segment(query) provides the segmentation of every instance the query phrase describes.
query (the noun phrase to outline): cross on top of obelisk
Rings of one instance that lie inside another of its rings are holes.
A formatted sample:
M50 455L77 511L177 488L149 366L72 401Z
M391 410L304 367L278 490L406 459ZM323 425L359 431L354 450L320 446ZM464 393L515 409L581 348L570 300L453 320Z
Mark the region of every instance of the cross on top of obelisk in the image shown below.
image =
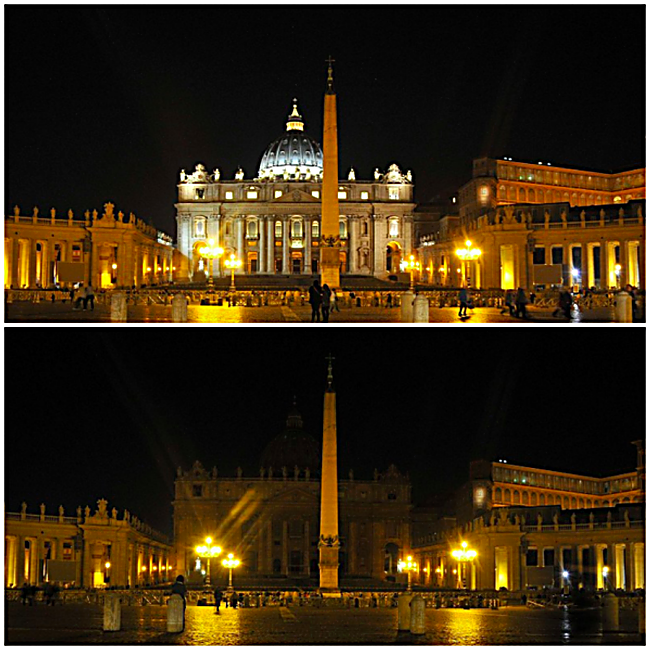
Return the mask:
M328 361L328 375L327 379L328 383L328 390L331 390L332 386L333 378L332 361L335 359L330 353L326 358Z
M327 83L328 89L330 92L333 88L333 78L332 63L336 61L334 60L330 55L326 61L328 64L328 76Z

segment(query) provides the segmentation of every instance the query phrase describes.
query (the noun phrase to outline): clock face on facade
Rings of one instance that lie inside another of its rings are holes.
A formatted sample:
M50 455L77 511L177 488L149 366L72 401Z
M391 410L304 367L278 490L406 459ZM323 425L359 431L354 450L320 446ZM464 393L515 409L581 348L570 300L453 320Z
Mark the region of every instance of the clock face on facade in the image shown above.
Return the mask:
M484 505L485 499L485 491L484 487L476 487L474 495L474 501L476 506L481 507Z

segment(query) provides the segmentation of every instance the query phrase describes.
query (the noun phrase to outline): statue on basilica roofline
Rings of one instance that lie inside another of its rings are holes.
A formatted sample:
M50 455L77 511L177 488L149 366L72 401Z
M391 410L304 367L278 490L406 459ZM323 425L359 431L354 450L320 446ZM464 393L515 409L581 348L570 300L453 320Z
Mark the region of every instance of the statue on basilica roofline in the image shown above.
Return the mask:
M19 216L20 214L20 209L18 205L17 205L15 206L14 207L14 216Z
M215 168L213 174L213 179L215 182L220 180L220 170L217 168Z
M379 172L379 168L375 168L374 173L374 179L376 180L380 180L381 178L381 173Z
M181 169L180 176L180 180L181 182L185 182L187 177L186 174L185 169Z
M244 172L242 168L240 166L235 174L235 180L243 180L244 178Z
M353 168L351 168L348 175L348 180L351 181L355 181L356 179L356 177L355 172Z

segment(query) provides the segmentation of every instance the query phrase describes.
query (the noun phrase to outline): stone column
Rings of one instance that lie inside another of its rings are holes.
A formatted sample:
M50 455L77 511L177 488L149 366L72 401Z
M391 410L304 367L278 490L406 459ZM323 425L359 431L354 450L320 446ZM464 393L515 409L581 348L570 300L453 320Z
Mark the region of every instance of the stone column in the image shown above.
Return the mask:
M629 244L628 240L619 239L620 261L621 268L620 275L620 287L624 288L628 282L629 274Z
M30 289L36 286L36 240L30 239L29 242L29 252L28 275L28 279L27 284Z
M81 580L83 588L88 588L93 586L92 566L91 547L89 540L84 540L83 545L82 576Z
M304 522L303 537L303 544L304 566L304 575L309 576L310 574L311 545L310 542L310 523L308 519Z
M282 220L282 235L283 233L282 242L282 273L287 276L290 272L289 261L289 227L290 223L288 218L284 217Z
M235 219L237 250L237 256L242 262L242 266L235 270L235 274L239 275L241 274L245 274L247 270L246 250L244 244L244 219L243 215L238 215Z
M288 575L288 522L284 519L282 526L282 541L281 572L284 576Z
M609 273L609 243L606 241L601 241L600 248L600 280L602 289L609 289L610 284Z
M304 234L303 263L303 273L306 275L311 275L311 252L312 248L311 244L312 240L311 233L311 225L312 219L309 217L305 217L304 221L305 225Z
M268 573L271 572L267 570L265 565L264 540L264 529L261 524L258 525L257 540L257 554L258 558L257 569L257 573L260 574Z
M634 577L634 544L630 543L625 543L625 587L627 591L633 590L635 582Z
M267 523L266 530L266 573L270 574L273 573L273 532L272 521L270 518Z
M267 271L270 275L275 273L275 254L274 249L275 245L274 234L274 224L275 218L271 216L267 218L267 243L268 247L267 262Z
M25 557L25 537L21 536L18 536L16 541L17 545L15 556L16 556L16 570L15 574L16 586L21 587L25 581L25 573L24 569Z
M20 288L19 283L19 258L20 240L17 238L11 238L11 266L10 285L13 285L14 288Z
M349 526L348 560L349 573L353 575L357 573L357 521L350 521Z
M258 274L262 274L266 272L266 260L268 251L266 241L267 234L266 229L266 217L260 217L258 227L259 240L258 241Z
M350 275L358 273L358 250L357 252L359 237L358 233L359 229L359 221L357 215L350 217L348 222L349 226L348 235L348 246L349 268Z

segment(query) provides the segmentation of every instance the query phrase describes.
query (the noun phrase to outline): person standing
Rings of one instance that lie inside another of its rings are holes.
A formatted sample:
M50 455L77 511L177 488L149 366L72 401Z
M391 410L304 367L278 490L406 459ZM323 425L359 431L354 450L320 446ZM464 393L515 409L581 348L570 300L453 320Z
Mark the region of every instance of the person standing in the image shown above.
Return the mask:
M183 631L185 624L185 619L186 599L187 589L184 583L184 575L178 575L175 582L172 587L171 591L172 595L176 594L180 595L183 601Z
M525 318L529 317L526 311L526 304L528 303L528 299L526 293L522 287L519 287L517 290L516 301L516 313L517 317Z
M464 286L459 292L458 296L460 304L459 312L458 316L462 318L463 317L467 317L467 311L469 299L468 298L468 291Z
M503 315L507 309L509 312L510 316L514 316L515 314L513 297L513 293L511 290L507 290L505 296L505 305L503 309L499 312Z
M83 309L86 310L88 304L90 301L91 310L94 310L94 301L95 295L91 284L89 283L86 289L84 300L84 304Z
M335 288L332 291L332 312L335 311L340 313L340 310L338 304L338 296Z
M85 309L85 306L86 289L82 283L79 284L78 292L76 293L76 297L73 304L73 309L78 311L81 307L82 301Z
M329 317L331 304L331 300L332 292L327 284L324 284L322 288L322 306L321 306L323 318L323 322L325 323L329 322Z
M309 287L309 302L312 308L311 322L320 322L320 310L322 299L322 291L319 280L314 280L313 285Z
M223 597L222 591L221 591L219 587L216 587L214 591L215 605L216 609L215 614L219 614L220 612L220 608Z

